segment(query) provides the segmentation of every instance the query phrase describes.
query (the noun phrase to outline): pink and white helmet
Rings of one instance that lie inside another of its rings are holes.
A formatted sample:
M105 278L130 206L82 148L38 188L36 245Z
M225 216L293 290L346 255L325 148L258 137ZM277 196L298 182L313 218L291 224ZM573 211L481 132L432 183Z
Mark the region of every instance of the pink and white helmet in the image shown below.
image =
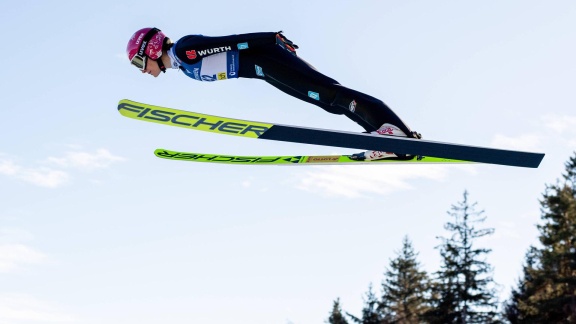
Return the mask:
M153 60L157 60L161 57L164 43L167 36L158 29L156 28L142 28L134 33L128 42L126 49L126 52L130 61L134 63L135 57L143 59L147 57Z

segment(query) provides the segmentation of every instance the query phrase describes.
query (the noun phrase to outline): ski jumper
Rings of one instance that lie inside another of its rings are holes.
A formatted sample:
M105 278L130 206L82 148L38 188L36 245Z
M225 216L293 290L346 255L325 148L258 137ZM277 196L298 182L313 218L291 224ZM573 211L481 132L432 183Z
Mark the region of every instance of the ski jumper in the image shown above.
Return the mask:
M344 115L357 123L368 132L374 131L386 123L395 125L410 137L414 137L408 126L382 101L360 92L344 87L335 80L324 75L296 55L296 46L279 32L264 32L215 37L199 35L189 35L178 40L168 51L174 68L179 68L188 76L199 81L213 81L238 78L262 79L287 94L320 107L330 113Z

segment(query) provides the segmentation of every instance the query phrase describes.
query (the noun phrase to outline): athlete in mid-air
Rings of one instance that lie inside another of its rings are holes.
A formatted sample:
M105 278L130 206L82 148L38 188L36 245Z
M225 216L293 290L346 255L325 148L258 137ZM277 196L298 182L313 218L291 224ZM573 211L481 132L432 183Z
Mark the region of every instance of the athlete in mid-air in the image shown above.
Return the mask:
M312 66L297 56L296 51L298 47L280 32L269 32L242 34L217 37L209 37L201 35L184 36L174 43L157 28L143 28L134 33L128 43L126 50L131 63L143 72L156 77L169 68L178 69L188 76L199 81L213 81L237 78L251 78L262 79L287 94L320 107L330 113L344 115L357 123L370 133L391 136L398 136L421 139L420 134L412 131L389 107L380 100L360 92L345 87L319 72ZM394 159L412 159L412 156L372 150L352 155L352 159L363 160Z

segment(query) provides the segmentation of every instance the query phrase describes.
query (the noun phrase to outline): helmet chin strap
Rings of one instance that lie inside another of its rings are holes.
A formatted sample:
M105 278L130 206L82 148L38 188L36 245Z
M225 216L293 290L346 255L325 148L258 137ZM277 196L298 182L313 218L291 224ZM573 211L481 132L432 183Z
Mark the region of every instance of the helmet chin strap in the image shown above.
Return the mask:
M165 65L162 60L162 57L167 50L171 48L173 44L169 43L169 38L167 37L165 37L163 41L162 49L164 53L155 61L157 62L159 67L163 73L166 73L166 69Z
M163 73L166 73L166 68L163 62L162 61L162 56L161 56L156 60L155 61L158 65L160 69Z

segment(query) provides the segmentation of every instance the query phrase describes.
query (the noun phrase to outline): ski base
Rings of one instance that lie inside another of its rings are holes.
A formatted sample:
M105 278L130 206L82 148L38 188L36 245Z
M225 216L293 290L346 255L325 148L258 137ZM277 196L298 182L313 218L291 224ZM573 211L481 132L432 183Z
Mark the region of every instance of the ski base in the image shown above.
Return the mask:
M473 162L432 157L416 157L409 160L387 159L367 161L355 160L348 155L333 155L293 156L241 156L199 153L185 152L180 152L164 149L155 149L154 154L158 157L166 159L195 162L254 165L329 165L390 164L458 164L473 163Z

